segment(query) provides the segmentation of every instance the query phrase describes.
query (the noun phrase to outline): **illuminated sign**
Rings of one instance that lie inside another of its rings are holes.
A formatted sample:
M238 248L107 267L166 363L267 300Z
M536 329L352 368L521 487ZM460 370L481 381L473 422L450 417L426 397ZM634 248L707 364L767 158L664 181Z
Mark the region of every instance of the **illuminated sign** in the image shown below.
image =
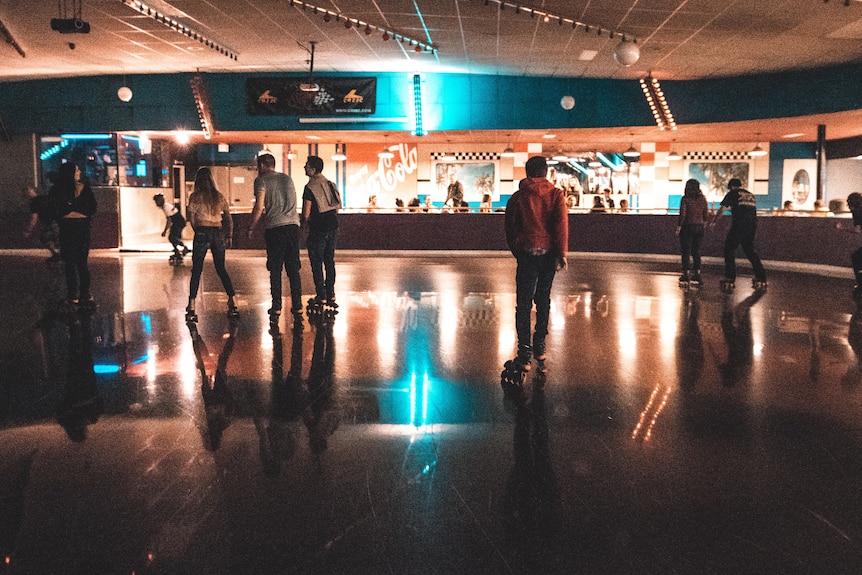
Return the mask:
M273 77L271 78L246 78L246 86L247 108L250 115L290 116L320 116L374 114L376 110L376 77L325 77L312 79Z

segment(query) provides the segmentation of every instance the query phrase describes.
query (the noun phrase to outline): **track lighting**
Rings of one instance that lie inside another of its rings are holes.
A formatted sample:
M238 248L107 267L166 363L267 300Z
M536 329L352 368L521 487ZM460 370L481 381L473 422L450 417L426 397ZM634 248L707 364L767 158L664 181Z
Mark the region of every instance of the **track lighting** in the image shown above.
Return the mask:
M640 85L659 129L664 130L676 130L677 126L658 80L654 78L651 75L640 79Z
M210 140L214 132L211 110L206 90L202 78L199 74L195 74L190 81L196 107L203 132L206 140Z
M405 46L414 46L414 49L417 53L424 52L437 53L437 47L430 43L408 37L381 26L377 26L359 19L347 17L340 13L300 0L290 0L290 6L304 10L310 10L315 14L323 14L323 21L328 23L334 19L336 23L343 21L344 28L349 30L355 26L357 30L362 29L366 35L370 35L376 31L382 33L381 37L383 41L387 41L391 38L402 41ZM121 0L124 2L138 2L138 0Z
M161 13L154 9L144 4L139 0L121 0L125 5L142 14L189 38L197 41L209 48L233 60L237 61L237 53L216 43L200 33L176 21L174 18Z
M573 18L547 12L504 0L484 0L484 5L496 4L500 12L504 12L507 8L511 8L516 16L526 12L532 19L539 15L544 23L548 23L552 20L556 20L560 26L564 24L571 24L573 30L582 26L587 34L595 30L598 36L602 36L603 32L607 32L612 39L618 34L623 37L625 45L621 43L617 48L614 55L615 59L624 66L629 66L635 63L639 57L639 50L632 39L626 40L626 36L620 32L580 21ZM622 49L621 56L616 54ZM622 63L626 60L630 63Z

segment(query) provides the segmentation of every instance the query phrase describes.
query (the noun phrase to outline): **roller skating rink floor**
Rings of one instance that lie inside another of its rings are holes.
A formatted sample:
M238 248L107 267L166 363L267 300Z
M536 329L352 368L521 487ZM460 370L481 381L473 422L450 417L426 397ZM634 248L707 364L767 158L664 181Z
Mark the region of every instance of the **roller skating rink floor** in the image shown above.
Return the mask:
M268 274L263 251L228 250L227 267L237 291L238 319L227 318L226 297L207 255L193 329L184 320L191 264L170 267L167 254L93 251L90 258L96 308L85 314L59 308L65 290L61 264L46 264L43 251L0 252L0 280L5 300L0 331L0 546L0 573L177 574L399 573L583 574L845 574L862 572L862 314L852 296L852 273L843 269L766 262L769 290L755 292L743 258L733 293L721 292L722 262L707 260L698 290L680 289L678 258L574 253L554 283L544 386L534 385L535 365L524 381L522 401L505 401L499 378L504 362L514 357L515 261L505 253L336 253L338 315L318 315L295 324L289 312L271 327ZM303 303L313 296L312 274L302 251ZM291 308L286 277L284 310Z

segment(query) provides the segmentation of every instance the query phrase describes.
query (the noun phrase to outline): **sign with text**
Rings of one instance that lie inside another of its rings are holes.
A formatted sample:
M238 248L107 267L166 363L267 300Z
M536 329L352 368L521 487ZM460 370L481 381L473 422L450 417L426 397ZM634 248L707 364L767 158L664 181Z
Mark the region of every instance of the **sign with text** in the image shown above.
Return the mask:
M354 115L373 114L376 110L376 77L330 77L307 79L270 77L272 78L246 78L247 104L249 115L290 116L311 116Z
M394 154L394 158L379 158L377 154L382 146L378 144L357 144L348 146L347 181L348 196L345 202L345 207L366 207L371 197L375 197L377 207L381 209L396 209L396 201L401 200L405 206L417 195L418 150L415 144L400 143L387 146Z

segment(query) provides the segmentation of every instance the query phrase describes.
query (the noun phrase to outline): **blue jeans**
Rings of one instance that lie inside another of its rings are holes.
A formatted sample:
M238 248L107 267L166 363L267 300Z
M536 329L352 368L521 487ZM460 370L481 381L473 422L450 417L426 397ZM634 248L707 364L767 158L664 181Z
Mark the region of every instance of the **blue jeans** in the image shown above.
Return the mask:
M516 255L517 264L516 277L516 311L515 318L519 355L530 354L533 347L543 347L548 330L550 307L550 293L556 271L557 257L551 253L535 256L524 254ZM531 343L531 312L534 302L536 307L536 322Z
M234 297L235 293L231 280L225 268L225 256L226 250L224 238L220 227L197 227L193 242L192 265L189 298L197 298L205 256L208 250L212 252L213 260L216 271L228 296Z
M336 275L334 256L337 241L338 229L324 232L309 234L307 241L307 249L316 291L316 297L321 300L330 300L335 298L334 286Z
M282 310L282 270L285 270L289 281L291 293L291 304L293 313L302 310L302 293L300 272L301 266L299 255L299 225L285 225L266 229L264 235L266 246L267 259L266 264L270 274L270 283L272 303L272 309Z

